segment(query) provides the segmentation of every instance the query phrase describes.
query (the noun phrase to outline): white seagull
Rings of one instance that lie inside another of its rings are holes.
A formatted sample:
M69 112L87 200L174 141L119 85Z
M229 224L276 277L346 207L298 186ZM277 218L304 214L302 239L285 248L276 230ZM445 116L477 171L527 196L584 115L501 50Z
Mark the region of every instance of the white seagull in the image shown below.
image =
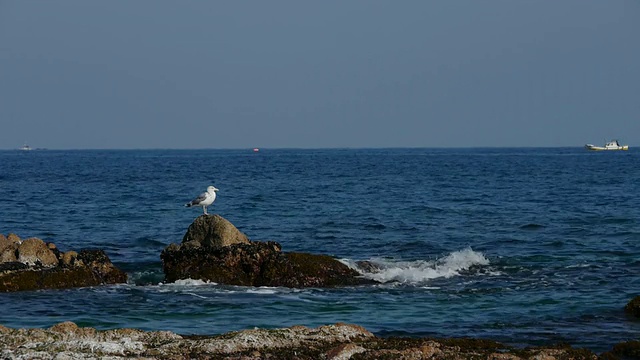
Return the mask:
M185 204L185 207L200 206L202 207L205 215L208 215L207 210L207 206L211 205L215 201L216 197L216 193L215 192L219 190L213 186L208 186L207 191L200 194L199 196L188 203Z

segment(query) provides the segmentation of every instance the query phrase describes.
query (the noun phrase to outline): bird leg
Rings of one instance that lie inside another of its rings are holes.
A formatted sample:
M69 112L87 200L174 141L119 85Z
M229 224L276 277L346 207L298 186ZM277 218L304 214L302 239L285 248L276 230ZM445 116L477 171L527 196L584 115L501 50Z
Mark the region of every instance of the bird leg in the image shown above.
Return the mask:
M207 207L205 206L203 206L203 210L205 215L208 215L207 211Z

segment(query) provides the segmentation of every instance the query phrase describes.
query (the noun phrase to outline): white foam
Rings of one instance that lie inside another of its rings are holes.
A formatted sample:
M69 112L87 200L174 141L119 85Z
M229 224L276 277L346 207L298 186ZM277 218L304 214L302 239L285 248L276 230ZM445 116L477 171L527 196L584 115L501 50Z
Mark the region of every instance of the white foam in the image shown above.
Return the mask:
M184 294L190 295L201 299L208 299L208 297L200 295L193 293L188 292Z
M383 283L392 282L397 282L410 284L423 283L426 281L439 278L449 278L455 276L459 276L461 271L467 270L473 266L478 265L488 265L489 261L482 253L473 251L470 247L465 249L453 252L443 258L435 260L395 261L377 259L370 261L380 269L371 272L367 272L362 269L357 269L366 277ZM352 267L353 263L342 260Z
M247 289L246 293L257 294L274 294L278 293L278 290L276 288L270 287L260 287L256 289L249 288L251 289Z
M164 285L185 286L192 286L211 285L215 285L215 283L210 282L199 279L192 279L188 278L190 279L183 279L177 280L173 283L167 284Z

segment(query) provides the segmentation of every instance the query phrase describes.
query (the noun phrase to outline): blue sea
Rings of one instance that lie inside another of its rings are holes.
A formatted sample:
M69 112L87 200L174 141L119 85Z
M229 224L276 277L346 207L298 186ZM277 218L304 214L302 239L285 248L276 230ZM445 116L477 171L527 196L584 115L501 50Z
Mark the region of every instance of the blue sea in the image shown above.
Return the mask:
M472 149L333 149L187 150L0 151L0 233L39 238L55 243L62 251L99 247L130 276L128 284L66 290L50 290L0 294L0 324L10 327L48 327L63 320L101 329L127 327L148 330L168 330L183 334L215 334L244 329L303 325L312 327L339 322L360 324L378 336L474 337L492 339L514 346L566 343L600 352L620 342L640 337L640 322L624 314L623 306L640 292L640 153L634 149L626 152L589 152L581 148L476 148ZM253 240L278 241L284 250L332 255L353 267L358 259L378 263L382 271L363 275L380 281L380 285L325 289L254 288L222 285L191 279L165 285L159 255L169 243L179 243L190 224L202 211L182 205L205 190L208 185L219 187L218 198L208 212L222 215Z

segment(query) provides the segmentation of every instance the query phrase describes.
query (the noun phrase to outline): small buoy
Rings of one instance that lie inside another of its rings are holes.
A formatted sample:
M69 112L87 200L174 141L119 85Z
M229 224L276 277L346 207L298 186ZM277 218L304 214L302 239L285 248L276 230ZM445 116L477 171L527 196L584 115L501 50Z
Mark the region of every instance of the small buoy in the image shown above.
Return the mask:
M253 152L259 152L259 148L255 148L254 147Z

